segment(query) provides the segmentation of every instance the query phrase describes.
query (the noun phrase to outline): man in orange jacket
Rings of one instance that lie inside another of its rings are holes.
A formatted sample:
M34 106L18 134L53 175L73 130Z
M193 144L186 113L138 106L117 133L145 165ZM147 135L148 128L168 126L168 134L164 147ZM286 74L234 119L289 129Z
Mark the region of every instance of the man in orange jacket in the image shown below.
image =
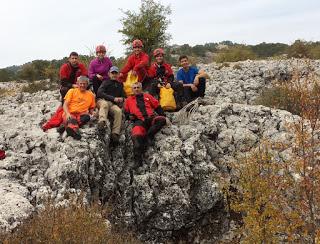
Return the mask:
M75 139L80 140L81 136L79 132L79 126L80 126L90 121L90 114L92 115L94 107L96 106L95 101L95 97L93 93L89 90L87 90L89 79L85 76L80 76L77 80L78 87L73 88L68 91L64 99L63 110L64 110L63 119L63 123L68 136L72 136Z
M144 86L144 84L147 79L147 72L149 64L149 57L146 53L142 51L143 45L142 41L138 39L137 39L133 41L133 53L129 56L125 65L121 70L119 74L119 78L123 83L126 79L128 73L130 70L133 74L138 76L138 81L142 83Z

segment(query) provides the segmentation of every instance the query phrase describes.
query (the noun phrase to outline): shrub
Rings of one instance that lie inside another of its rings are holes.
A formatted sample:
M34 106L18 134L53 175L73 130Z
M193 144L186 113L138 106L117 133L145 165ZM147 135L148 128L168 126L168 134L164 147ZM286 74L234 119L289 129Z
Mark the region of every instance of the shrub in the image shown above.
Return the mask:
M21 92L31 93L35 93L42 90L44 91L51 90L56 90L58 87L57 83L52 82L38 81L33 81L35 82L30 82L22 88Z
M214 59L214 61L219 63L226 62L234 62L241 61L249 59L256 59L256 55L254 53L251 48L244 45L236 45L238 46L234 46L220 50Z
M310 72L302 80L300 72L296 70L291 80L287 81L276 81L273 87L264 90L259 97L255 100L255 104L258 104L270 107L275 108L286 110L294 114L302 116L303 111L305 106L311 106L312 100L306 100L307 98L316 100L319 99L320 89L320 82L315 74ZM306 101L311 104L305 104Z
M303 80L299 79L286 85L287 97L300 97L295 101L301 116L286 126L293 136L292 140L279 142L265 143L238 162L232 163L232 184L226 185L229 190L225 193L231 210L242 214L242 225L239 230L243 243L318 243L320 236L320 172L319 157L320 139L318 135L320 130L319 118L320 120L320 95L317 84L313 78L308 77ZM285 150L286 156L282 156Z
M297 40L290 46L289 47L287 53L288 53L288 57L301 58L311 58L310 47L307 42L306 42L302 40Z
M2 238L2 243L140 243L132 235L123 233L116 233L108 225L105 218L107 213L106 210L98 206L87 206L83 204L74 203L67 207L63 206L55 206L50 202L45 205L44 210L33 216L16 230L11 234L4 234Z

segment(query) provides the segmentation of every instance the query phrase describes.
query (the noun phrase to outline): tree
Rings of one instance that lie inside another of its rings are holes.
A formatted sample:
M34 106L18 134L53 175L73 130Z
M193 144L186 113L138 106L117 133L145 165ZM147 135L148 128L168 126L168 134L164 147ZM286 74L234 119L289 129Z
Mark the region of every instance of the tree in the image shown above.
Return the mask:
M158 47L164 47L167 45L167 41L172 37L167 32L168 25L172 22L167 18L171 13L170 6L165 6L160 3L153 0L141 0L141 5L138 13L133 12L129 10L122 12L126 15L120 20L123 26L119 31L124 37L121 41L126 45L130 45L134 39L141 39L144 44L144 49L146 53L151 54L154 49Z

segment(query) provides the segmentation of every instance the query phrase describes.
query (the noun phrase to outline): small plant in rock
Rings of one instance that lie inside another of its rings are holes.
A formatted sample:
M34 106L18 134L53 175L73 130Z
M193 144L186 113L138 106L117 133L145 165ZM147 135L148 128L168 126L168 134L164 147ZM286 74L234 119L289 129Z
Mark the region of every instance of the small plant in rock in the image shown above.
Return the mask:
M214 61L218 63L227 62L234 62L241 61L249 59L253 60L256 59L256 55L255 54L250 47L248 47L244 45L237 45L235 46L230 47L223 49L221 49L216 56L215 55Z
M16 229L12 234L3 234L0 240L3 243L111 243L141 243L129 233L118 233L113 230L110 224L107 223L106 216L107 213L105 209L99 206L88 206L78 202L72 204L68 206L55 206L52 202L48 202L43 210L33 216L27 221Z

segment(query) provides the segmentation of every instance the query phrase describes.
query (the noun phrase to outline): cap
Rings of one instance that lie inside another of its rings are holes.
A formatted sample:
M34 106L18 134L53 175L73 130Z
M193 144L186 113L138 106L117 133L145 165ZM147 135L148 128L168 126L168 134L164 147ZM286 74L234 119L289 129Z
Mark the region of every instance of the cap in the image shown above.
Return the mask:
M109 71L110 72L115 72L119 73L119 71L118 67L114 66L112 66Z

